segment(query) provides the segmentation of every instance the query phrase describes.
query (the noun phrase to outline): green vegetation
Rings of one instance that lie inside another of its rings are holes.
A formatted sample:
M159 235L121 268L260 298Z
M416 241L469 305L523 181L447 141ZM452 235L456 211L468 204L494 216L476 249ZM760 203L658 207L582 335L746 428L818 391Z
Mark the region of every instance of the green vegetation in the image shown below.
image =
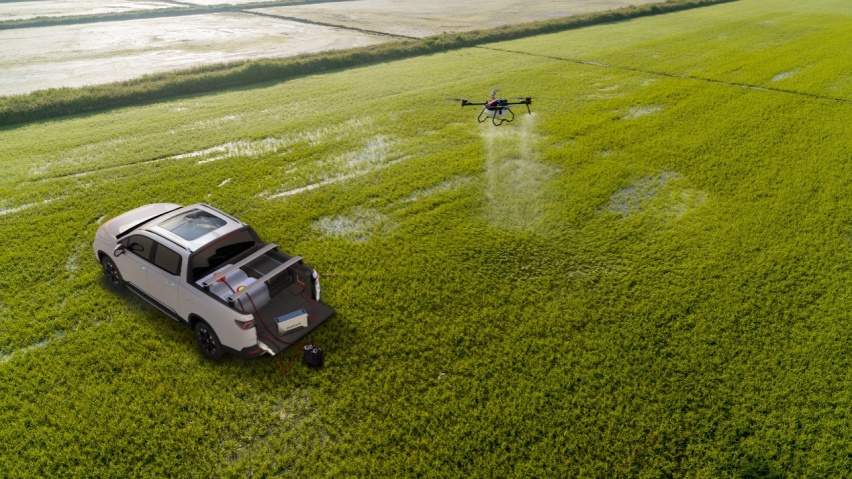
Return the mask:
M448 34L422 39L400 40L381 45L283 58L210 65L186 70L145 76L135 80L78 88L60 88L37 91L32 94L0 97L0 126L9 125L171 98L189 94L217 91L227 88L280 80L337 69L343 69L473 46L498 41L552 32L726 2L732 0L668 0L664 3L632 7L527 24L508 26L490 30ZM157 16L159 12L165 14L186 14L183 10L177 12L155 10L128 13L127 15ZM231 5L220 8L234 9Z
M841 477L852 471L850 370L852 245L851 59L839 54L852 33L852 7L847 0L744 0L732 3L551 34L151 104L11 127L0 131L0 265L0 469L6 477ZM279 358L209 362L196 350L191 333L133 296L109 293L88 245L102 220L147 202L209 202L253 224L263 237L303 256L323 274L323 296L338 313L312 336L330 355L319 372L298 365L283 375ZM496 84L505 95L531 95L534 114L498 128L475 122L476 111L439 101L447 95L483 98Z

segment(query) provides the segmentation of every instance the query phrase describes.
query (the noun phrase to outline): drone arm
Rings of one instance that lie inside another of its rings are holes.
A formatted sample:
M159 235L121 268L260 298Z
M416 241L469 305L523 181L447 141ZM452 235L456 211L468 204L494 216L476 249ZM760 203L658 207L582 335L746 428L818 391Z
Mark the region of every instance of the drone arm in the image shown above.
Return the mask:
M531 102L531 97L526 97L519 101L515 102L509 102L505 104L508 105L526 105L527 111L528 109L528 114L531 114L530 106Z

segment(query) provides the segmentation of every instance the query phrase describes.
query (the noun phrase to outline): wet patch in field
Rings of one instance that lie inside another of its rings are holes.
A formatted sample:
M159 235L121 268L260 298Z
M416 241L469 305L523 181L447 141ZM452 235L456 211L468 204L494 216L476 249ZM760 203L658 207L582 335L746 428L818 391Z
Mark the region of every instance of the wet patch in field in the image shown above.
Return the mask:
M41 205L45 205L50 203L56 200L57 198L52 199L48 199L40 202L29 203L16 206L4 207L0 207L0 216L16 213L30 209Z
M621 119L633 119L657 113L663 110L661 106L637 106L635 107L631 107L626 113L622 114Z
M72 274L77 272L79 265L79 259L80 255L84 252L89 243L81 243L76 250L67 259L65 268L67 272Z
M365 176L406 160L411 157L405 156L400 157L400 152L395 149L395 141L382 135L376 135L365 142L364 146L360 149L322 161L315 165L310 165L310 170L323 172L318 174L314 173L301 175L302 180L308 183L293 188L285 189L269 194L261 194L268 199L272 199L290 196L324 186L341 183L353 179ZM298 168L292 173L297 174Z
M315 147L329 141L339 141L352 135L371 122L370 118L359 118L335 125L312 130L297 132L288 136L274 137L269 137L258 140L237 140L195 151L170 156L166 159L173 160L196 159L198 165L226 159L237 158L257 158L274 155L283 155L287 153L289 148L296 144L304 144L309 147ZM219 125L223 119L218 119L215 124Z
M446 192L456 190L470 183L474 179L464 176L457 176L432 187L415 191L402 201L407 202L414 202Z
M220 160L238 157L249 158L256 158L272 154L280 153L288 145L292 143L287 140L273 138L267 138L262 140L250 141L241 140L230 142L190 153L175 155L168 158L169 159L179 160L191 158L199 158L196 163L200 165Z
M45 338L31 345L9 352L0 351L0 364L10 361L15 357L39 349L46 347L51 341L59 339L65 336L65 333L61 331L56 331L53 335Z
M374 234L386 233L395 227L395 222L389 217L373 209L359 207L349 214L332 217L323 217L313 223L313 228L320 231L325 235L344 239L355 242L362 242L367 240Z
M791 70L777 74L772 77L771 82L779 82L785 80L794 76L801 72L798 68L793 70Z
M686 179L676 172L670 171L665 171L653 177L644 177L634 181L628 186L618 191L612 195L606 211L618 214L624 217L646 214L666 220L671 220L679 218L687 212L698 207L706 201L706 193L702 191L686 186Z

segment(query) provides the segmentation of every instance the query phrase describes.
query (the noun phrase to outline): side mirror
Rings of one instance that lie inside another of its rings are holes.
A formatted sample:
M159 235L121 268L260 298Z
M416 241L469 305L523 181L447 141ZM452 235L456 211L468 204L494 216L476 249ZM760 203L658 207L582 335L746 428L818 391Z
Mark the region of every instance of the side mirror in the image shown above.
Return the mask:
M122 254L125 250L124 246L120 244L117 244L113 251L113 256L117 257L118 256Z

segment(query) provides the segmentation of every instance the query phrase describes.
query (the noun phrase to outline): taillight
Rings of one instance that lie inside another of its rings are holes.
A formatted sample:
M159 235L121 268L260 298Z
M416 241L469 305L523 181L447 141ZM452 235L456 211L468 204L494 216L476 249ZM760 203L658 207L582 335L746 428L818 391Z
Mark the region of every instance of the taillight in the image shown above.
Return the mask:
M320 287L319 276L318 272L314 270L312 274L312 275L314 282L315 301L320 301Z
M255 320L253 319L246 321L244 321L237 319L235 320L234 320L236 324L240 329L245 330L253 328L255 325Z

